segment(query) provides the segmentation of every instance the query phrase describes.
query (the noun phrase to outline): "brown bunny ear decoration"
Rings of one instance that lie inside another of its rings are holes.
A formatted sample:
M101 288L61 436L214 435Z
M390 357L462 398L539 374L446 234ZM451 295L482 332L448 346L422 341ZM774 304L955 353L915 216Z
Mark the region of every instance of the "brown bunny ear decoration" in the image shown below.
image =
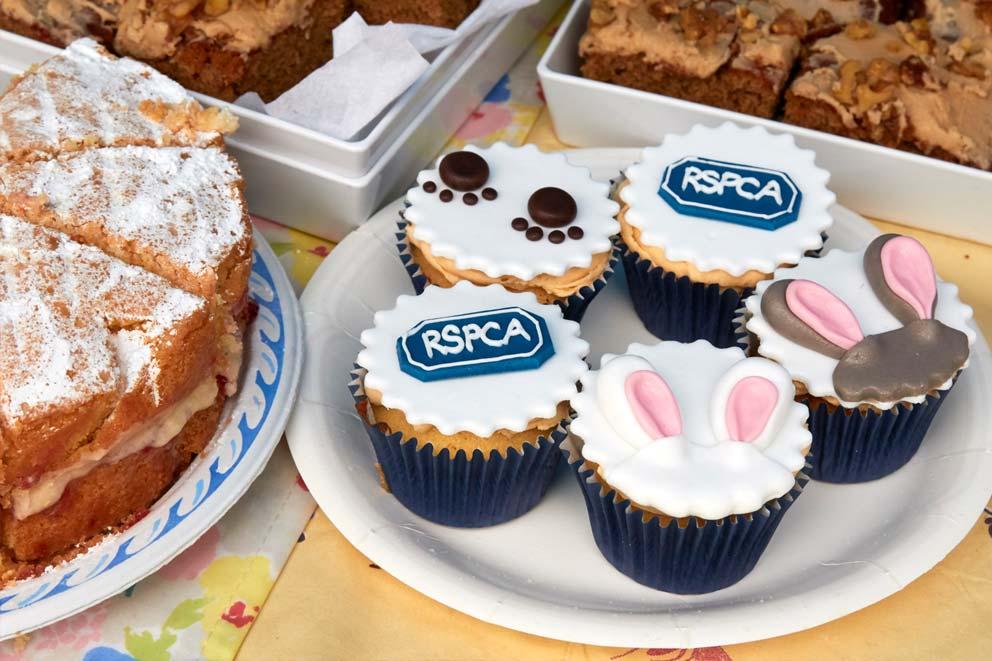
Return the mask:
M761 312L773 328L784 337L806 348L839 360L854 346L864 338L856 318L848 306L821 285L807 280L790 280L776 281L764 291L761 300Z
M885 234L875 239L866 250L863 263L866 276L877 298L888 311L905 325L917 320L933 318L937 300L936 275L930 255L920 242L910 237L896 234Z

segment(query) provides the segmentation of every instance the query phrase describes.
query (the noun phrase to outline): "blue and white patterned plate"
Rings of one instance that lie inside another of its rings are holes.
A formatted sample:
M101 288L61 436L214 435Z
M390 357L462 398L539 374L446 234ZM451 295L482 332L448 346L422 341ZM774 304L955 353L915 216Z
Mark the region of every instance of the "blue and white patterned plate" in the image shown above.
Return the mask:
M250 296L259 306L258 317L247 332L240 390L226 405L221 425L210 445L141 521L122 533L108 538L88 552L37 577L15 583L0 591L0 640L55 622L119 593L167 563L213 525L240 498L263 469L281 437L296 396L302 358L302 324L298 302L284 270L265 240L256 232L253 270L250 279Z

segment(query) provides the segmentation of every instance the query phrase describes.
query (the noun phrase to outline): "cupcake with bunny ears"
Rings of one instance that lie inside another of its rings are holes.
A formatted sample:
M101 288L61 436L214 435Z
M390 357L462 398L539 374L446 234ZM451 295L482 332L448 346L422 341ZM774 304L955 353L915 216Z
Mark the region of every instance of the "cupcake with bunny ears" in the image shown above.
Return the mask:
M894 472L913 457L960 372L968 365L970 350L976 335L969 322L973 311L958 299L956 285L939 281L926 248L912 237L888 233L875 239L863 252L830 251L826 256L777 272L773 280L759 284L756 294L746 301L744 323L752 341L752 351L780 363L793 376L801 402L809 406L812 437L812 478L830 482L847 483L876 479Z
M782 367L764 358L748 358L740 348L719 349L702 340L689 344L665 341L655 345L632 344L623 355L604 355L600 368L582 377L582 391L571 400L576 416L564 448L584 494L594 538L603 555L620 571L639 583L668 592L692 594L711 592L735 584L752 570L807 478L802 472L811 440L805 407L795 402L792 379Z

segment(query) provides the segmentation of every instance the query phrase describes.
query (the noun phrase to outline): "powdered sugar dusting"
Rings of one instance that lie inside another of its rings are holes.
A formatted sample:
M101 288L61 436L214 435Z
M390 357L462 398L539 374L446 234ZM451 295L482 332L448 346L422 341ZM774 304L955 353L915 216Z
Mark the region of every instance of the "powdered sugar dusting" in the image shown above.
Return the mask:
M128 254L135 250L178 265L195 277L202 277L213 272L236 245L250 235L240 188L241 176L234 161L220 149L124 147L96 149L62 155L53 160L0 166L0 195L46 196L49 208L59 219L59 228L78 238L84 236L112 254L116 246L126 246Z
M96 249L73 242L60 233L37 227L10 216L0 216L0 368L5 376L0 382L0 416L11 426L20 419L44 412L48 407L71 405L96 395L132 391L156 375L151 346L165 337L179 321L207 307L204 299L169 286L164 279L112 258Z
M218 133L198 132L183 139L161 124L151 120L138 109L141 101L159 101L169 105L191 102L193 98L178 84L143 64L126 58L116 59L92 39L81 39L74 42L60 54L48 60L26 76L0 100L0 152L51 152L67 141L109 146L123 142L159 145L178 142L204 145L218 140Z

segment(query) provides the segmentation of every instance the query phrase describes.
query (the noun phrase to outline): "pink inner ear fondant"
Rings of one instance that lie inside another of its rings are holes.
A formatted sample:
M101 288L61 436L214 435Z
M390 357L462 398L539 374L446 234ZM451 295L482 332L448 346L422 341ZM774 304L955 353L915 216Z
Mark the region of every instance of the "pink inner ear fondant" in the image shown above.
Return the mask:
M847 350L863 339L863 334L852 310L844 303L823 286L808 280L795 280L790 282L786 290L786 303L790 311L804 323L829 342Z
M779 399L778 389L772 381L763 377L751 376L743 379L734 385L728 397L725 416L728 433L732 440L751 443L756 440L765 429Z
M907 236L897 236L885 242L880 251L882 271L886 282L893 293L912 307L921 319L932 318L937 292L936 277L931 257L923 245L917 240Z
M669 386L657 372L646 370L640 370L630 373L625 382L625 394L636 420L644 431L653 439L676 436L682 433L682 421L679 407Z

